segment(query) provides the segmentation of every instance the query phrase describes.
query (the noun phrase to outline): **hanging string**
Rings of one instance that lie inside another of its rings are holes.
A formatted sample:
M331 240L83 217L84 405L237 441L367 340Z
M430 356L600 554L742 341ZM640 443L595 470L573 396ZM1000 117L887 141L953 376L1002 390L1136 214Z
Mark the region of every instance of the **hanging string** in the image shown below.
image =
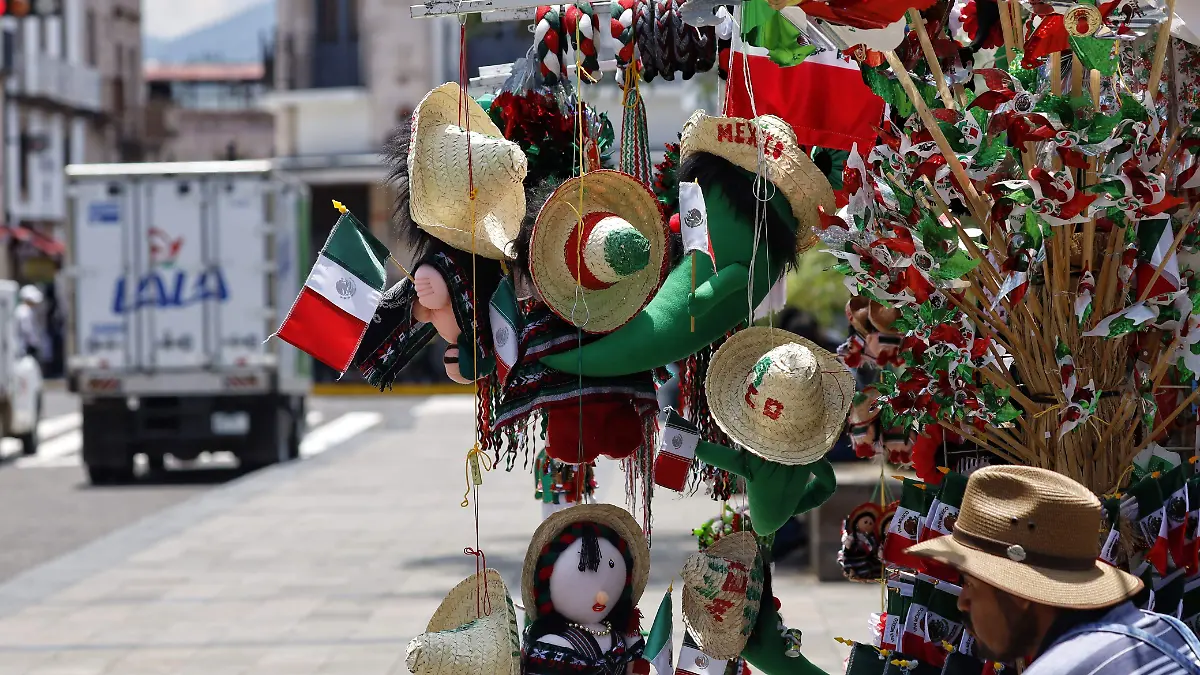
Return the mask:
M477 578L482 577L481 582L481 591L476 593L477 616L481 617L485 616L489 616L492 612L491 600L490 595L487 591L487 584L486 573L487 569L486 556L482 550L465 547L463 555L474 556L476 560L476 574Z
M469 221L471 229L472 299L472 332L475 342L471 347L472 370L475 377L474 382L473 422L474 432L473 444L466 457L466 469L469 474L468 488L460 507L468 507L468 493L474 506L475 552L481 551L480 540L480 522L479 487L482 483L481 465L483 470L490 471L492 467L490 459L482 450L480 443L481 432L480 409L480 387L478 375L478 332L477 243L477 189L474 182L473 165L473 153L470 141L470 116L468 109L469 102L463 99L468 96L469 75L467 63L466 15L460 14L460 46L458 125L465 130L467 142ZM477 576L478 596L486 597L486 579ZM479 569L477 559L477 574Z
M575 300L571 314L572 323L576 326L578 348L577 389L577 469L576 473L579 492L583 493L586 469L583 465L584 454L583 379L583 328L590 320L590 311L587 307L582 285L584 230L583 214L584 210L585 140L584 102L582 84L581 51L577 49L573 51L575 59L576 92L575 129L578 166L579 205L575 212L577 217L576 230L576 279ZM585 314L583 324L575 321L576 311L582 301ZM575 30L575 39L577 45L580 41L580 24L576 21Z

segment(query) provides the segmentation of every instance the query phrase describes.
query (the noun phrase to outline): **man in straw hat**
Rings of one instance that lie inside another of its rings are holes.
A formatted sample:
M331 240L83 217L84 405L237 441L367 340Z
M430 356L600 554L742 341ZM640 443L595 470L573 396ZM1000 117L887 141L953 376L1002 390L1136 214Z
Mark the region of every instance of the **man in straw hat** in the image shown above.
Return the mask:
M1100 548L1097 533L1101 524L1101 504L1091 492L1066 476L1044 469L1022 466L987 467L970 476L953 534L911 546L907 553L951 565L965 576L958 605L984 654L997 661L1034 658L1025 675L1167 675L1200 673L1200 642L1183 623L1170 616L1140 611L1129 601L1143 586L1139 579L1097 560Z

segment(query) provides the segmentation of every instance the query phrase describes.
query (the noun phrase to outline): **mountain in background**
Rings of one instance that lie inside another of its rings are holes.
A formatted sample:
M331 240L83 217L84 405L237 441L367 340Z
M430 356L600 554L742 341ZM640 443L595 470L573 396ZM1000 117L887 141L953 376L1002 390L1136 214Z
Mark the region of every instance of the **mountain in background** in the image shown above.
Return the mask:
M143 36L143 53L146 60L167 63L208 62L256 62L262 60L262 42L273 35L275 27L275 9L273 0L264 0L261 4L257 4L229 18L171 39L163 39Z

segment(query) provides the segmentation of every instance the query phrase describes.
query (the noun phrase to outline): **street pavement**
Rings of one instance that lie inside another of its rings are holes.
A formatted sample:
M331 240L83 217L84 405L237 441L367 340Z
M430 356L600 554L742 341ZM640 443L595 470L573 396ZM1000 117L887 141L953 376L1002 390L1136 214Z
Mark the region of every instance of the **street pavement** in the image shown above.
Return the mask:
M311 426L306 459L215 483L157 483L101 490L84 489L81 468L22 466L19 459L0 468L0 509L9 503L9 488L22 484L36 505L39 480L73 470L73 499L93 500L57 514L63 520L93 517L102 493L122 505L78 539L77 547L23 568L5 582L0 576L0 675L295 674L365 675L403 673L406 643L420 632L447 591L475 570L475 558L463 554L464 547L481 548L520 603L519 572L528 539L542 517L529 475L521 470L488 472L480 489L478 535L473 509L459 507L466 486L464 458L472 434L471 398L450 396L426 399L374 398L313 401L323 417ZM846 583L819 584L808 574L779 568L774 583L787 623L804 631L804 654L831 673L840 672L845 650L833 637L867 639L870 612L879 610L879 588ZM661 597L696 544L689 531L721 506L703 496L682 497L662 490L655 496L651 581L640 605L649 625ZM598 471L601 501L624 503L624 476L613 462L603 461ZM0 550L21 549L30 531L0 526ZM678 586L675 593L676 639L682 635ZM23 508L0 517L1 524L30 513Z

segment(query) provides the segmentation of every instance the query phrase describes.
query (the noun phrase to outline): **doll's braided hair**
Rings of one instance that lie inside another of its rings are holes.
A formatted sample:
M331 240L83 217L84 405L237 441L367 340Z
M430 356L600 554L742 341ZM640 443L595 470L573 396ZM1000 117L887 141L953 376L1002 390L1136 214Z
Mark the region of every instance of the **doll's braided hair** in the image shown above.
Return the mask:
M636 619L632 596L634 566L631 548L613 529L601 524L588 522L576 522L568 526L553 540L542 548L537 561L534 582L534 601L536 605L537 619L531 627L531 639L559 632L566 628L566 621L554 608L550 591L550 579L555 565L563 551L577 540L582 539L583 543L578 564L580 570L596 571L602 561L598 541L601 537L617 548L626 564L626 578L622 594L607 618L615 630L627 631Z

